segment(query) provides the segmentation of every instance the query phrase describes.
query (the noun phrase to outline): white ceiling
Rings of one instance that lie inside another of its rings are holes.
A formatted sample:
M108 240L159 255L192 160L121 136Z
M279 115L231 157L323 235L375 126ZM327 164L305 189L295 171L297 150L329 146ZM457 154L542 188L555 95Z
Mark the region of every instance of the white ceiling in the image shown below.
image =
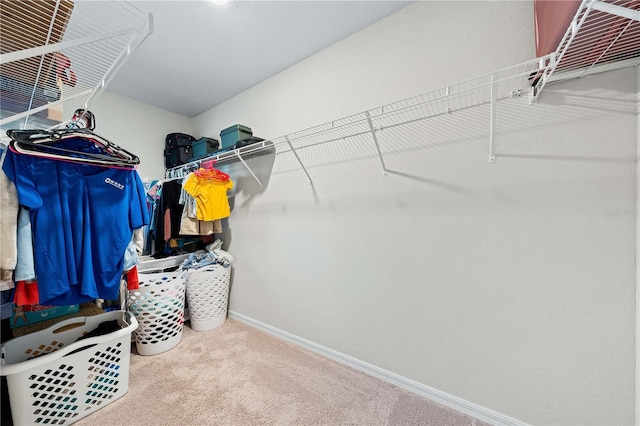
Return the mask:
M408 5L411 1L235 1L219 7L209 0L192 1L132 1L133 6L153 14L154 32L128 60L110 83L107 89L151 105L189 117L193 117L295 64L334 43L370 25Z

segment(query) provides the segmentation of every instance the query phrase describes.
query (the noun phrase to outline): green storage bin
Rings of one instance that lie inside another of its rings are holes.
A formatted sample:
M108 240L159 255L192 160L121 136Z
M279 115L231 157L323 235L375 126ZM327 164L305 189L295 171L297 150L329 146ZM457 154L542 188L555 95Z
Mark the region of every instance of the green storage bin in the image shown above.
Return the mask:
M193 158L197 159L205 156L219 149L219 142L212 138L203 137L198 140L192 143Z
M225 129L220 132L221 142L221 148L229 148L234 146L239 140L252 136L252 131L249 127L238 124L234 125Z

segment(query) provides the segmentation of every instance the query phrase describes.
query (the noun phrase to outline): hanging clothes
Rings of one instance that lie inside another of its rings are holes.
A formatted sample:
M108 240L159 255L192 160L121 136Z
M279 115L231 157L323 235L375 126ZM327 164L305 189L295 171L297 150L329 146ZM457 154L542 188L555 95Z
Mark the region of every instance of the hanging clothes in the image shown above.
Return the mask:
M35 279L36 275L34 263L34 254L32 236L32 230L29 211L22 207L20 207L18 216L17 235L17 254L18 252L16 267L14 273L14 279L16 282L21 281L30 281Z
M17 237L18 201L16 190L14 185L4 174L0 173L0 290L9 290L13 288L13 272L17 263ZM6 154L4 148L0 153L0 166L4 163Z
M153 233L154 245L154 252L158 255L169 254L170 251L169 242L172 238L177 238L180 231L180 221L183 209L183 205L179 203L181 188L181 184L179 180L170 180L162 182L161 190L156 193L160 195L156 199Z
M223 232L222 227L221 220L219 219L212 221L203 221L197 219L197 211L196 200L192 195L185 191L183 186L180 197L180 203L184 205L180 227L180 235L191 236L198 235L202 236L206 235L210 235ZM185 179L185 182L192 175L188 174Z
M198 236L211 235L223 232L221 221L220 219L213 221L204 221L191 217L187 213L187 208L185 205L182 215L180 229L180 235L189 236Z
M15 183L19 203L29 209L33 235L35 267L39 288L40 304L55 305L68 305L87 302L99 298L111 300L118 297L124 252L132 237L133 231L149 223L144 188L136 170L132 168L111 168L104 165L84 164L80 155L75 162L57 161L44 155L40 156L21 154L8 150L2 167L7 177Z
M162 206L166 216L168 211L169 219L168 227L165 227L164 236L165 241L178 237L180 229L180 222L184 206L179 201L182 188L181 182L178 180L170 180L163 184Z
M197 206L197 217L199 220L210 221L225 218L230 216L230 207L227 195L227 192L233 188L233 183L232 179L220 180L210 178L205 175L199 177L197 173L193 173L184 182L183 187L188 193L195 197Z

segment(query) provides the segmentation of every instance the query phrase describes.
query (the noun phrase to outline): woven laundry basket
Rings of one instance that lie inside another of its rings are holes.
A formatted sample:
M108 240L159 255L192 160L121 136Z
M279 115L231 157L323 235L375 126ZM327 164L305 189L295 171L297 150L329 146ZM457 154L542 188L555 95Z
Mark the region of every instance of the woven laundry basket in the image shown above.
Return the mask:
M1 375L7 377L8 391L14 425L48 424L53 425L69 425L91 414L125 395L128 390L131 341L131 334L138 326L136 319L130 312L113 311L92 316L71 318L43 330L12 339L2 344L1 355ZM97 329L98 325L115 320L119 328L106 334L78 339Z
M187 275L186 282L186 291L187 303L189 307L190 323L192 329L196 331L208 331L216 328L220 326L226 321L228 304L231 267L225 267L220 264L213 264L208 266L190 271Z
M185 301L185 280L182 271L154 273L139 272L139 289L128 291L127 302L128 308L136 317L140 326L134 333L136 348L140 355L154 355L165 352L175 347L181 342L183 334Z

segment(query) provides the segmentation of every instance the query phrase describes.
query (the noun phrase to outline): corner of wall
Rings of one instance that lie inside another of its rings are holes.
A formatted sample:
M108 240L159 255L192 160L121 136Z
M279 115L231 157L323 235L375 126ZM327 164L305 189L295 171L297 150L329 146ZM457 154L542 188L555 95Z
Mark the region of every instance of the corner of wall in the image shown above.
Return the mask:
M640 66L636 66L637 118L637 129L636 133L637 145L637 173L636 177L637 181L636 186L636 223L637 227L636 236L636 289L636 411L635 424L640 425L640 260L637 259L640 254Z

